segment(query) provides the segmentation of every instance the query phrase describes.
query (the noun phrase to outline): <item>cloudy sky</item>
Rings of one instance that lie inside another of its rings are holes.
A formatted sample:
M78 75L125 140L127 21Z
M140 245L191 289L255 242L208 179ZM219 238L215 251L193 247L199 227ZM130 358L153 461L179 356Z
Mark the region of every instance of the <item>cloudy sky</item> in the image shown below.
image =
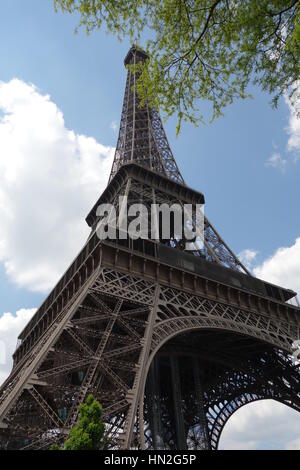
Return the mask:
M0 30L0 383L6 377L11 366L10 357L15 347L17 335L79 250L89 233L84 219L106 184L116 142L125 82L124 57L129 47L129 42L120 43L114 38L98 32L87 38L82 32L74 36L76 18L54 13L52 0L1 0ZM238 102L226 110L225 117L208 126L185 125L179 137L175 137L176 120L171 118L165 125L174 154L187 183L206 194L206 213L230 246L257 276L300 292L300 224L299 211L300 189L300 125L286 99L281 101L278 110L272 110L269 104L270 97L252 88L253 100ZM300 449L300 418L296 412L270 400L246 406L237 412L226 426L220 444L222 448L263 448ZM206 104L201 104L205 113Z

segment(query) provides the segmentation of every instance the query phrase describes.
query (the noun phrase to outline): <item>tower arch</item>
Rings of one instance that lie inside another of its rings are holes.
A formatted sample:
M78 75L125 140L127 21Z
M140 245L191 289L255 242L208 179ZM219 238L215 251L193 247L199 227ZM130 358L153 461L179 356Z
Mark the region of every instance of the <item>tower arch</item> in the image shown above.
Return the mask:
M251 402L266 399L272 399L285 404L300 412L300 398L295 396L291 387L296 379L298 372L291 359L289 352L278 348L271 340L267 341L259 339L255 336L245 335L239 331L225 330L221 328L209 328L198 323L196 327L184 328L169 335L152 352L147 363L144 392L140 401L139 419L146 423L147 432L141 438L141 448L171 448L208 449L217 450L221 434L229 418L241 407ZM184 411L179 420L185 429L185 437L172 434L171 429L176 427L176 420L168 423L166 408L178 410L181 402ZM197 400L202 402L200 408L198 402L198 420L203 419L200 427L187 412L188 404L192 407ZM159 389L166 388L167 383L175 384L181 391L178 398L172 389L162 393ZM149 411L158 404L165 409L157 412L157 416L149 417ZM154 443L150 435L159 430L161 434ZM194 429L194 445L189 439L189 429ZM183 383L190 380L190 389L186 390ZM280 361L281 365L274 371L274 362ZM147 394L156 398L147 402ZM175 361L177 372L173 373ZM185 371L185 367L189 368L190 372ZM202 433L198 432L202 425ZM165 439L172 439L169 443ZM193 369L189 366L194 363ZM278 374L280 369L282 376ZM198 374L198 380L194 377ZM201 395L199 399L199 388Z

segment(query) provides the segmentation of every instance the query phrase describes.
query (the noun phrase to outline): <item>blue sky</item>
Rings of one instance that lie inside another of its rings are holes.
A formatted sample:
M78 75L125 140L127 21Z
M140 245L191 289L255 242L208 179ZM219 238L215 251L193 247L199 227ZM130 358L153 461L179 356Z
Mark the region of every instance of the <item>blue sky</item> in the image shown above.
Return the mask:
M299 234L300 224L297 214L300 197L300 164L294 164L292 154L286 155L288 116L288 106L282 101L275 112L269 105L270 97L256 89L252 89L254 100L240 101L225 110L225 117L216 121L211 125L201 125L197 128L185 124L179 137L175 136L176 118L168 120L165 126L175 157L188 184L204 192L206 199L206 213L227 242L237 254L248 247L258 252L257 260L262 260L271 255L278 247L291 245ZM15 77L37 86L43 95L48 93L63 113L67 127L78 133L92 136L105 145L115 146L117 135L109 126L114 120L118 126L124 90L125 76L123 60L129 47L129 42L120 43L116 38L103 32L96 32L88 37L81 31L74 35L77 18L69 15L55 14L51 0L13 0L1 3L0 32L0 80L6 82ZM38 296L29 297L24 291L17 292L8 284L1 306L4 310L37 303L42 299ZM279 168L266 166L266 162L276 150L288 161L284 174ZM0 274L3 286L5 277L0 267Z
M288 150L290 110L286 102L282 99L277 110L270 108L270 96L252 88L253 99L236 103L225 110L225 116L210 125L201 125L197 128L189 124L184 125L178 139L175 135L176 118L168 119L165 127L174 155L188 185L203 192L206 198L206 213L221 235L237 254L250 249L250 260L256 273L274 282L292 283L291 288L300 289L300 249L295 241L300 235L299 207L300 193L299 179L300 175L300 148L294 145L293 151ZM64 127L78 136L87 136L104 146L103 159L108 158L109 148L116 145L117 133L112 123L119 123L126 76L123 61L130 46L128 41L118 42L116 38L103 32L95 32L88 38L82 30L75 36L76 17L54 13L52 0L0 0L0 82L7 85L15 78L28 86L32 83L41 96L50 95L50 100L64 116ZM22 266L21 260L9 259L2 255L2 262L0 257L0 315L5 312L15 313L19 309L37 307L44 298L47 287L35 289L27 278L14 275L15 265ZM76 218L75 232L86 230L84 216L96 200L103 185L96 182L94 192L82 202L80 224ZM44 199L34 198L29 191L24 202L31 211L40 211L39 204ZM67 237L66 242L70 248L67 258L69 263L80 246L79 241L73 244ZM73 205L63 197L59 203L59 210L75 212ZM278 270L288 255L290 260L284 279ZM0 144L0 161L5 158L5 149ZM37 217L36 225L31 227L34 234L40 230ZM299 126L294 135L294 141L299 142ZM6 113L0 102L0 118ZM285 254L276 253L279 248L285 249ZM22 249L27 252L27 246L22 240ZM65 212L62 223L69 213ZM60 266L56 272L63 272ZM203 109L208 109L204 102ZM56 229L59 234L59 224Z
M179 137L175 136L176 119L169 119L165 126L175 157L188 184L204 192L206 199L206 213L227 242L236 253L248 248L258 251L258 259L264 259L272 254L278 247L291 245L300 232L300 222L297 216L300 197L300 164L292 163L292 155L288 155L288 163L284 174L280 170L265 165L276 149L285 159L287 142L288 108L283 101L275 112L269 105L270 97L253 88L254 99L236 103L225 110L225 117L216 121L211 125L201 125L197 128L185 124ZM8 81L16 77L28 83L33 83L44 94L49 94L51 98L63 112L67 127L76 132L92 136L105 145L115 146L117 136L110 126L113 121L119 123L125 80L123 60L129 47L129 42L120 43L116 38L103 32L96 32L88 37L81 31L74 35L77 18L69 15L55 14L51 0L12 0L1 4L0 31L0 81ZM1 302L2 310L33 304L40 300L40 296L29 298L23 290L12 295L11 285ZM1 281L5 283L5 278L0 270Z

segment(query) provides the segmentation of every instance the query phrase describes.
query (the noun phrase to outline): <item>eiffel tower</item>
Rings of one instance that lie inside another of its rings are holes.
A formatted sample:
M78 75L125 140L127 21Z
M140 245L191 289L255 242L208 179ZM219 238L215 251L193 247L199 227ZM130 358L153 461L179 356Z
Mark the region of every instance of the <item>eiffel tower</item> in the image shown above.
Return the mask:
M118 141L108 185L86 218L91 232L86 244L19 336L12 372L0 389L0 441L2 449L47 449L52 443L62 443L77 420L80 405L90 392L102 403L106 434L111 449L217 449L221 433L230 416L241 407L256 400L273 399L300 411L299 367L292 357L294 341L300 338L300 309L289 302L297 293L255 278L238 259L205 216L203 243L191 250L176 236L152 238L101 240L97 235L98 216L97 209L100 204L111 203L118 207L119 196L127 197L128 203L159 204L204 204L204 196L186 185L173 156L158 112L147 105L140 107L135 85L139 73L131 66L128 70ZM125 65L146 61L147 54L134 45L125 57ZM192 216L190 223L196 225Z

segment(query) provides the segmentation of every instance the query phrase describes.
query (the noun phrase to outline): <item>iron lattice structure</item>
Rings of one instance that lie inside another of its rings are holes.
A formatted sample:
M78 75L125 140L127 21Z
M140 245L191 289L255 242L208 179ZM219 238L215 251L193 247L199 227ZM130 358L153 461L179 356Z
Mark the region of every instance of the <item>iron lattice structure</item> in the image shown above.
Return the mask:
M123 209L118 204L120 194L128 197L128 204L140 202L150 207L151 203L204 204L204 196L186 186L171 152L158 112L148 107L140 108L135 90L136 73L130 68L128 73L117 148L108 186L86 218L92 230L87 243L20 335L12 372L0 390L0 442L3 449L47 449L53 442L62 442L77 419L80 405L90 391L102 404L107 437L111 449L217 449L223 426L237 409L255 400L271 398L300 411L299 368L291 359L292 343L300 337L299 308L288 303L294 292L262 281L251 276L206 218L204 222L204 241L192 251L186 252L184 243L173 234L170 238L104 241L97 237L97 208L100 203L113 203L120 213ZM125 64L133 64L147 57L145 53L132 46L125 60ZM195 225L192 214L190 224Z

